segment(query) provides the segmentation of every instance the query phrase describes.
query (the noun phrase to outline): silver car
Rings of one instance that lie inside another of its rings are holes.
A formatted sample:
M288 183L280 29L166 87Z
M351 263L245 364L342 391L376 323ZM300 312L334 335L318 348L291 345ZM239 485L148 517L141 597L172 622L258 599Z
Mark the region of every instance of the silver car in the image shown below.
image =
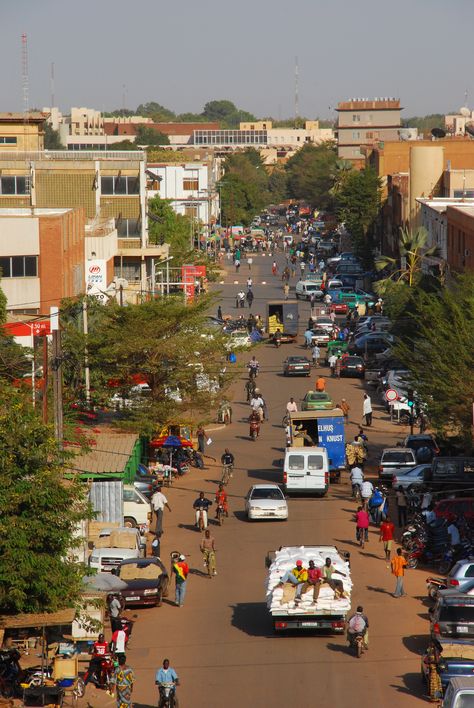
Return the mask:
M396 447L394 448L387 448L383 450L378 470L379 481L391 483L394 476L417 466L417 462L415 452L409 448Z
M419 489L423 484L425 471L431 470L431 464L421 464L407 470L395 473L392 479L392 486L396 489L401 486L405 490L412 489L410 490Z
M251 487L245 499L245 509L248 520L267 519L284 520L288 519L288 505L285 497L279 486L275 484L258 484Z

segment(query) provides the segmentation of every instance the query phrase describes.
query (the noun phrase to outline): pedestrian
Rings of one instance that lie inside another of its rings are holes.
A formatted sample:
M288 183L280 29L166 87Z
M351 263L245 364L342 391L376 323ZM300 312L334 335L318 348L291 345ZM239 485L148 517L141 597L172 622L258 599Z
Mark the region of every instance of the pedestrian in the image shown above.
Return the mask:
M367 480L363 480L361 487L361 496L363 508L367 511L369 500L372 496L374 489L373 484Z
M285 282L283 288L283 289L285 300L288 300L290 289L288 282Z
M252 290L250 289L247 291L246 298L248 305L248 307L251 308L254 299L254 295Z
M331 374L331 378L335 377L335 373L337 361L337 356L333 353L332 353L328 360L329 365Z
M379 542L383 540L384 547L385 559L387 563L387 567L389 567L393 538L394 540L394 536L395 526L388 515L385 520L381 523L380 527L380 531Z
M111 638L111 646L112 652L118 661L122 656L125 660L125 648L127 640L127 635L125 631L122 626L118 629L116 629Z
M313 333L312 330L308 329L304 332L305 344L305 348L311 348L312 346Z
M439 701L443 698L443 691L441 679L439 672L439 662L441 657L441 653L443 649L442 645L435 639L434 639L428 648L426 655L423 660L424 663L428 671L428 685L430 701L439 705Z
M272 273L275 277L277 275L278 271L278 267L276 261L274 260L272 264Z
M363 548L365 543L369 540L368 534L369 526L369 515L366 509L361 506L359 506L357 511L355 515L356 527L356 539L360 544Z
M109 614L111 626L112 635L116 630L121 629L122 625L120 617L122 609L122 605L119 599L116 595L110 595L108 599L109 601Z
M253 259L251 258L247 258L247 262L249 271L251 271L252 263L253 263Z
M253 281L251 277L249 276L247 279L247 288L248 290L252 289L253 283Z
M235 272L238 273L240 268L240 260L236 258L235 258L234 262L235 268Z
M303 278L305 270L305 263L306 262L302 261L300 263L300 270L301 278Z
M201 541L200 548L204 558L204 564L207 569L209 579L217 575L216 566L216 558L215 539L211 535L209 529L206 529L204 536Z
M163 531L163 515L164 509L166 506L171 513L171 510L166 497L162 492L162 486L158 485L154 493L151 498L151 504L155 512L156 518L156 523L155 534L158 538L162 535Z
M316 381L315 387L316 391L320 392L324 392L325 390L325 378L321 376L320 375Z
M312 356L313 366L315 367L319 366L320 350L320 349L317 344L313 347L312 352Z
M218 307L217 313L217 317L219 320L223 320L222 311L222 309L220 305Z
M401 529L407 524L407 501L403 487L399 486L396 492L396 499L398 515L398 524Z
M329 317L330 317L331 321L333 324L334 326L336 319L336 315L334 310L331 310Z
M245 304L245 300L246 296L243 290L242 289L237 293L236 300L236 308L244 308Z
M206 441L209 439L202 424L200 424L197 429L196 433L198 442L198 451L202 454L204 454Z
M395 590L392 597L401 597L407 594L404 589L404 573L407 566L407 562L402 553L402 549L398 547L396 555L391 561L391 570L392 574L396 577L396 583Z
M315 292L311 292L310 297L310 305L311 309L313 309L315 305L316 301L316 296Z
M363 407L363 415L365 418L365 423L368 428L372 425L372 409L371 400L368 394L364 394Z
M111 679L111 683L115 686L117 708L132 708L132 695L135 679L134 671L126 664L126 659L125 655L121 655L118 661L118 665L115 669L114 673Z
M189 572L189 567L186 561L186 556L180 554L178 560L173 563L173 571L175 575L176 588L175 589L175 602L176 606L181 607L183 606L186 592L187 579Z
M344 417L345 422L348 423L349 421L349 416L350 406L345 398L342 398L341 401L338 406L342 412Z
M335 372L335 376L338 378L340 378L341 368L341 358L340 356L336 356Z

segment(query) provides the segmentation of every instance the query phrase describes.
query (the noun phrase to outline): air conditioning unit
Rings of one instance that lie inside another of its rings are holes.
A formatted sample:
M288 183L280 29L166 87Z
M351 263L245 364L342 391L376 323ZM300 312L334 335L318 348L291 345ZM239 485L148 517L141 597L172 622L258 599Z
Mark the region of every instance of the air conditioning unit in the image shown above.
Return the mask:
M464 257L468 257L472 254L471 253L469 249L465 249L464 253Z

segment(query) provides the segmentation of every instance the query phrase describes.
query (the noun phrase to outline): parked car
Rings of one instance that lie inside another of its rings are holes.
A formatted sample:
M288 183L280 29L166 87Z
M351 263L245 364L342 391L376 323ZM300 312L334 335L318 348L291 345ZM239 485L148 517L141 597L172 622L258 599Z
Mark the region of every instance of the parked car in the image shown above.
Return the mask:
M332 295L334 290L335 291L339 291L339 289L343 287L343 284L341 280L337 279L329 279L327 283L326 290Z
M474 497L459 497L440 500L440 501L435 504L434 511L438 518L450 519L453 517L460 517L470 521L474 520Z
M474 677L456 677L451 679L447 687L442 706L442 708L469 708L474 705Z
M337 315L345 315L348 313L349 309L349 305L345 302L342 301L338 299L331 303L330 308L330 310Z
M301 356L289 356L283 363L283 375L288 376L292 375L295 376L309 376L311 372L311 363L307 357Z
M471 583L474 581L474 558L458 560L450 571L446 579L447 588L455 589L463 593L468 591Z
M416 457L414 451L409 448L394 447L396 448L387 448L383 450L380 461L378 472L379 480L391 483L393 477L403 471L413 468L417 465Z
M249 520L264 519L277 519L284 520L288 519L288 505L286 499L279 486L275 484L258 484L252 486L246 496L245 501L245 512Z
M132 485L123 485L123 492L124 527L134 528L138 528L142 535L148 532L151 518L151 508L149 499Z
M356 262L340 262L337 266L335 272L336 276L343 275L362 275L365 273L363 266Z
M334 328L334 324L331 319L330 317L321 316L316 318L315 324L315 328L321 328L325 329L330 332L332 332Z
M455 594L447 593L444 595L440 592L436 604L431 613L430 622L430 626L431 636L439 641L449 638L463 639L472 644L474 637L474 596L462 594L463 593Z
M474 646L467 644L462 641L450 640L452 641L442 643L442 653L438 665L438 672L440 676L443 690L446 691L448 685L451 679L463 676L469 677L473 677L474 671ZM426 654L422 657L421 666L421 672L423 680L427 686L429 681L428 674L428 667L425 662ZM474 705L473 699L472 705Z
M331 336L329 330L321 327L318 327L312 330L313 334L312 340L313 346L317 344L319 347L323 346L327 346L331 340Z
M348 343L344 341L338 339L336 340L331 340L328 342L327 349L325 355L325 362L327 366L328 364L329 358L333 353L337 356L341 356L341 355L346 353L348 348Z
M356 338L349 346L349 352L354 354L361 355L367 351L367 353L373 354L384 351L392 344L394 340L393 336L387 333L382 334L375 332L371 332Z
M322 284L318 281L311 280L307 280L302 280L297 282L295 289L296 299L304 299L309 300L313 294L317 299L322 299L323 293L320 286Z
M302 400L301 407L301 411L316 410L332 410L334 407L334 402L328 393L324 392L308 391Z
M169 581L169 577L166 568L159 558L151 557L153 558L131 559L122 561L113 573L128 585L120 592L126 606L147 605L160 606L162 601L163 596L167 595Z
M341 357L340 372L340 377L355 377L364 378L365 371L365 367L364 360L359 356L348 356L346 355Z
M407 435L403 442L403 446L413 449L417 453L420 449L427 448L432 452L432 458L440 454L440 450L433 434L423 434Z
M131 559L136 560L146 556L146 544L142 538L138 529L126 527L114 527L102 529L96 541L89 557L89 567L99 572L109 572L115 568L122 562L127 559Z
M237 349L245 348L249 348L251 346L252 342L247 330L235 330L228 335L227 341L225 346L228 351L233 351Z
M431 464L422 464L407 470L394 474L392 478L392 487L396 489L401 486L404 490L418 490L423 486L426 470L430 470Z

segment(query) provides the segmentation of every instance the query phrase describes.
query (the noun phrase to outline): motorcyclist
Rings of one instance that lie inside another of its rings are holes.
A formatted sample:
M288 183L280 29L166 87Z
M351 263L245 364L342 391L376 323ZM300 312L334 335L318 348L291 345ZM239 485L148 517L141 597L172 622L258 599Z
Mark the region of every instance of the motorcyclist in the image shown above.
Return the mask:
M264 401L257 389L256 389L253 397L250 402L251 410L256 413L260 422L264 419Z
M208 525L208 508L212 505L212 501L205 498L204 492L201 491L198 498L194 501L193 506L194 511L195 509L196 522L196 526L199 527L199 521L201 512L202 513L203 519L203 526L205 530Z
M92 654L87 672L86 673L84 681L86 686L94 676L98 681L99 679L102 659L109 653L108 643L105 641L105 637L102 632L98 637L97 641L93 643L91 654Z
M228 517L228 497L227 493L224 488L224 484L220 483L217 491L215 497L216 507L216 511L215 518L218 519L218 511L219 507L222 507L224 512L225 516Z
M249 370L249 376L252 378L256 378L258 374L259 370L259 363L255 356L256 355L254 355L247 365Z
M160 695L160 706L164 695L164 689L166 685L173 684L173 690L176 690L176 688L179 684L179 678L176 672L169 664L169 659L165 658L163 662L162 668L157 671L155 675L155 683L158 687Z
M357 465L352 468L350 475L350 478L352 486L352 493L354 497L356 492L356 486L358 485L360 490L364 481L364 477L362 469Z
M349 618L348 623L347 638L351 646L357 636L363 636L365 649L368 649L368 643L369 639L368 634L369 622L367 616L364 614L363 607L359 605L355 613Z
M280 346L281 342L282 333L279 327L277 329L274 334L273 337L274 342L277 347Z
M250 415L248 419L248 421L250 425L250 436L252 436L252 430L255 426L257 437L259 436L260 428L260 417L258 411L254 409Z

